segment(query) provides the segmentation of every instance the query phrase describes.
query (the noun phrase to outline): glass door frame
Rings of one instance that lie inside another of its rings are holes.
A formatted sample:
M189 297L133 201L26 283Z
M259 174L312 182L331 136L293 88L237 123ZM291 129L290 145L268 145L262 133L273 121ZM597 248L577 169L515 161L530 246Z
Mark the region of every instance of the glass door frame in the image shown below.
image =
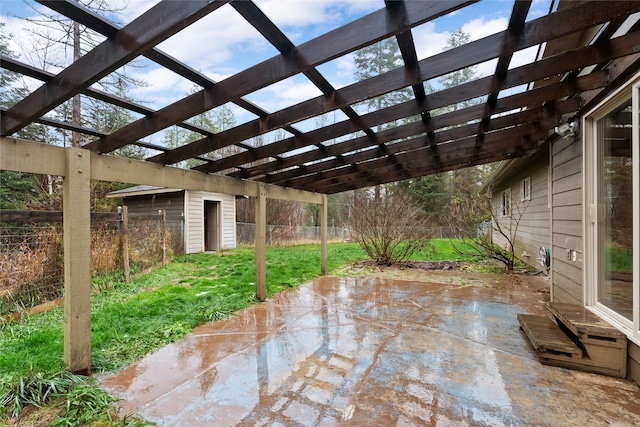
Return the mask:
M597 106L585 115L582 120L583 140L583 238L584 251L583 280L584 303L587 308L622 331L636 344L640 345L640 152L640 72L625 85L612 93ZM604 233L602 231L605 214L604 205L596 204L601 182L599 176L602 171L602 149L598 139L599 133L598 122L619 107L630 98L632 99L632 132L633 218L633 320L631 321L598 301L598 285L604 282L604 273L603 258L598 250L601 246Z

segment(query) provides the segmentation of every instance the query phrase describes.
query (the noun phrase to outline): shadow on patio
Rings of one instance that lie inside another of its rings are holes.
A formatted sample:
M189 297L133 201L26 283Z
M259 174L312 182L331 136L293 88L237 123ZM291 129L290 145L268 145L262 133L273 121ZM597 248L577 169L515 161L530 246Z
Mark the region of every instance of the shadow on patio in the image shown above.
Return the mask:
M122 413L136 412L159 425L174 426L213 425L285 425L289 426L346 425L525 425L552 426L583 425L640 425L640 389L633 382L541 365L518 325L516 313L543 314L548 295L544 278L485 275L486 281L470 279L464 287L444 274L439 281L436 273L429 273L429 282L355 278L325 277L279 295L228 320L202 325L184 340L164 348L116 374L102 378L102 386L121 399Z

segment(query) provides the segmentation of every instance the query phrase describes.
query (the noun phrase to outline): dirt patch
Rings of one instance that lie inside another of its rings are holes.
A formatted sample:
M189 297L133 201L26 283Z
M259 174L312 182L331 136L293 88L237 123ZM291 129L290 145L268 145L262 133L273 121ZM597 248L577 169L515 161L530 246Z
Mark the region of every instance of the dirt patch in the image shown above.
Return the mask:
M534 275L529 272L522 274L515 273L511 274L504 273L500 274L468 271L468 263L455 261L439 261L435 262L415 261L394 264L390 266L384 265L379 265L374 261L361 261L342 268L339 275L356 277L375 278L393 280L401 280L452 285L505 289L514 287L530 289L539 294L548 294L550 289L550 279L542 274Z

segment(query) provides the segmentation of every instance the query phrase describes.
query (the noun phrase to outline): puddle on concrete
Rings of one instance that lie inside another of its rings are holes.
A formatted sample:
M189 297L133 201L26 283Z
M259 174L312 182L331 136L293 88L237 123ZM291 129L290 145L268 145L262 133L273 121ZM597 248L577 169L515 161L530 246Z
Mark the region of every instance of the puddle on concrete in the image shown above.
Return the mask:
M612 378L577 373L539 364L518 326L516 312L542 313L545 295L536 293L536 286L506 283L491 287L481 285L467 286L359 278L324 277L297 289L289 290L228 320L202 325L181 342L166 347L119 372L101 379L104 388L123 399L120 403L122 413L136 413L163 426L219 425L292 425L299 426L344 425L589 425L605 424L632 425L640 422L640 390L635 385Z

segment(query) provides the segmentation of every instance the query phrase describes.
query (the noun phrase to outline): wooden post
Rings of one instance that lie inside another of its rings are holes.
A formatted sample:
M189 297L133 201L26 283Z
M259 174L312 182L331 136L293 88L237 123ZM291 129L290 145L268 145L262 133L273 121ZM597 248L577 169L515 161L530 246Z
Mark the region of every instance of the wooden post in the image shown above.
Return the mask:
M264 183L259 183L259 187L258 196L256 202L255 217L256 227L255 237L256 277L256 296L259 301L264 301L266 298L266 189Z
M125 204L122 208L122 237L123 259L123 264L125 280L126 284L130 282L130 270L129 247L128 219L128 208Z
M328 199L326 194L322 194L321 217L321 274L325 276L328 272L328 265L327 261L328 257L327 242L328 218Z
M166 249L167 251L166 242L166 210L162 208L161 214L162 212L162 224L161 228L162 238L162 261L163 265L166 265Z
M63 183L64 281L64 361L68 371L89 375L91 371L91 320L90 297L91 293L90 220L90 156L88 150L69 147L65 149L65 177Z

